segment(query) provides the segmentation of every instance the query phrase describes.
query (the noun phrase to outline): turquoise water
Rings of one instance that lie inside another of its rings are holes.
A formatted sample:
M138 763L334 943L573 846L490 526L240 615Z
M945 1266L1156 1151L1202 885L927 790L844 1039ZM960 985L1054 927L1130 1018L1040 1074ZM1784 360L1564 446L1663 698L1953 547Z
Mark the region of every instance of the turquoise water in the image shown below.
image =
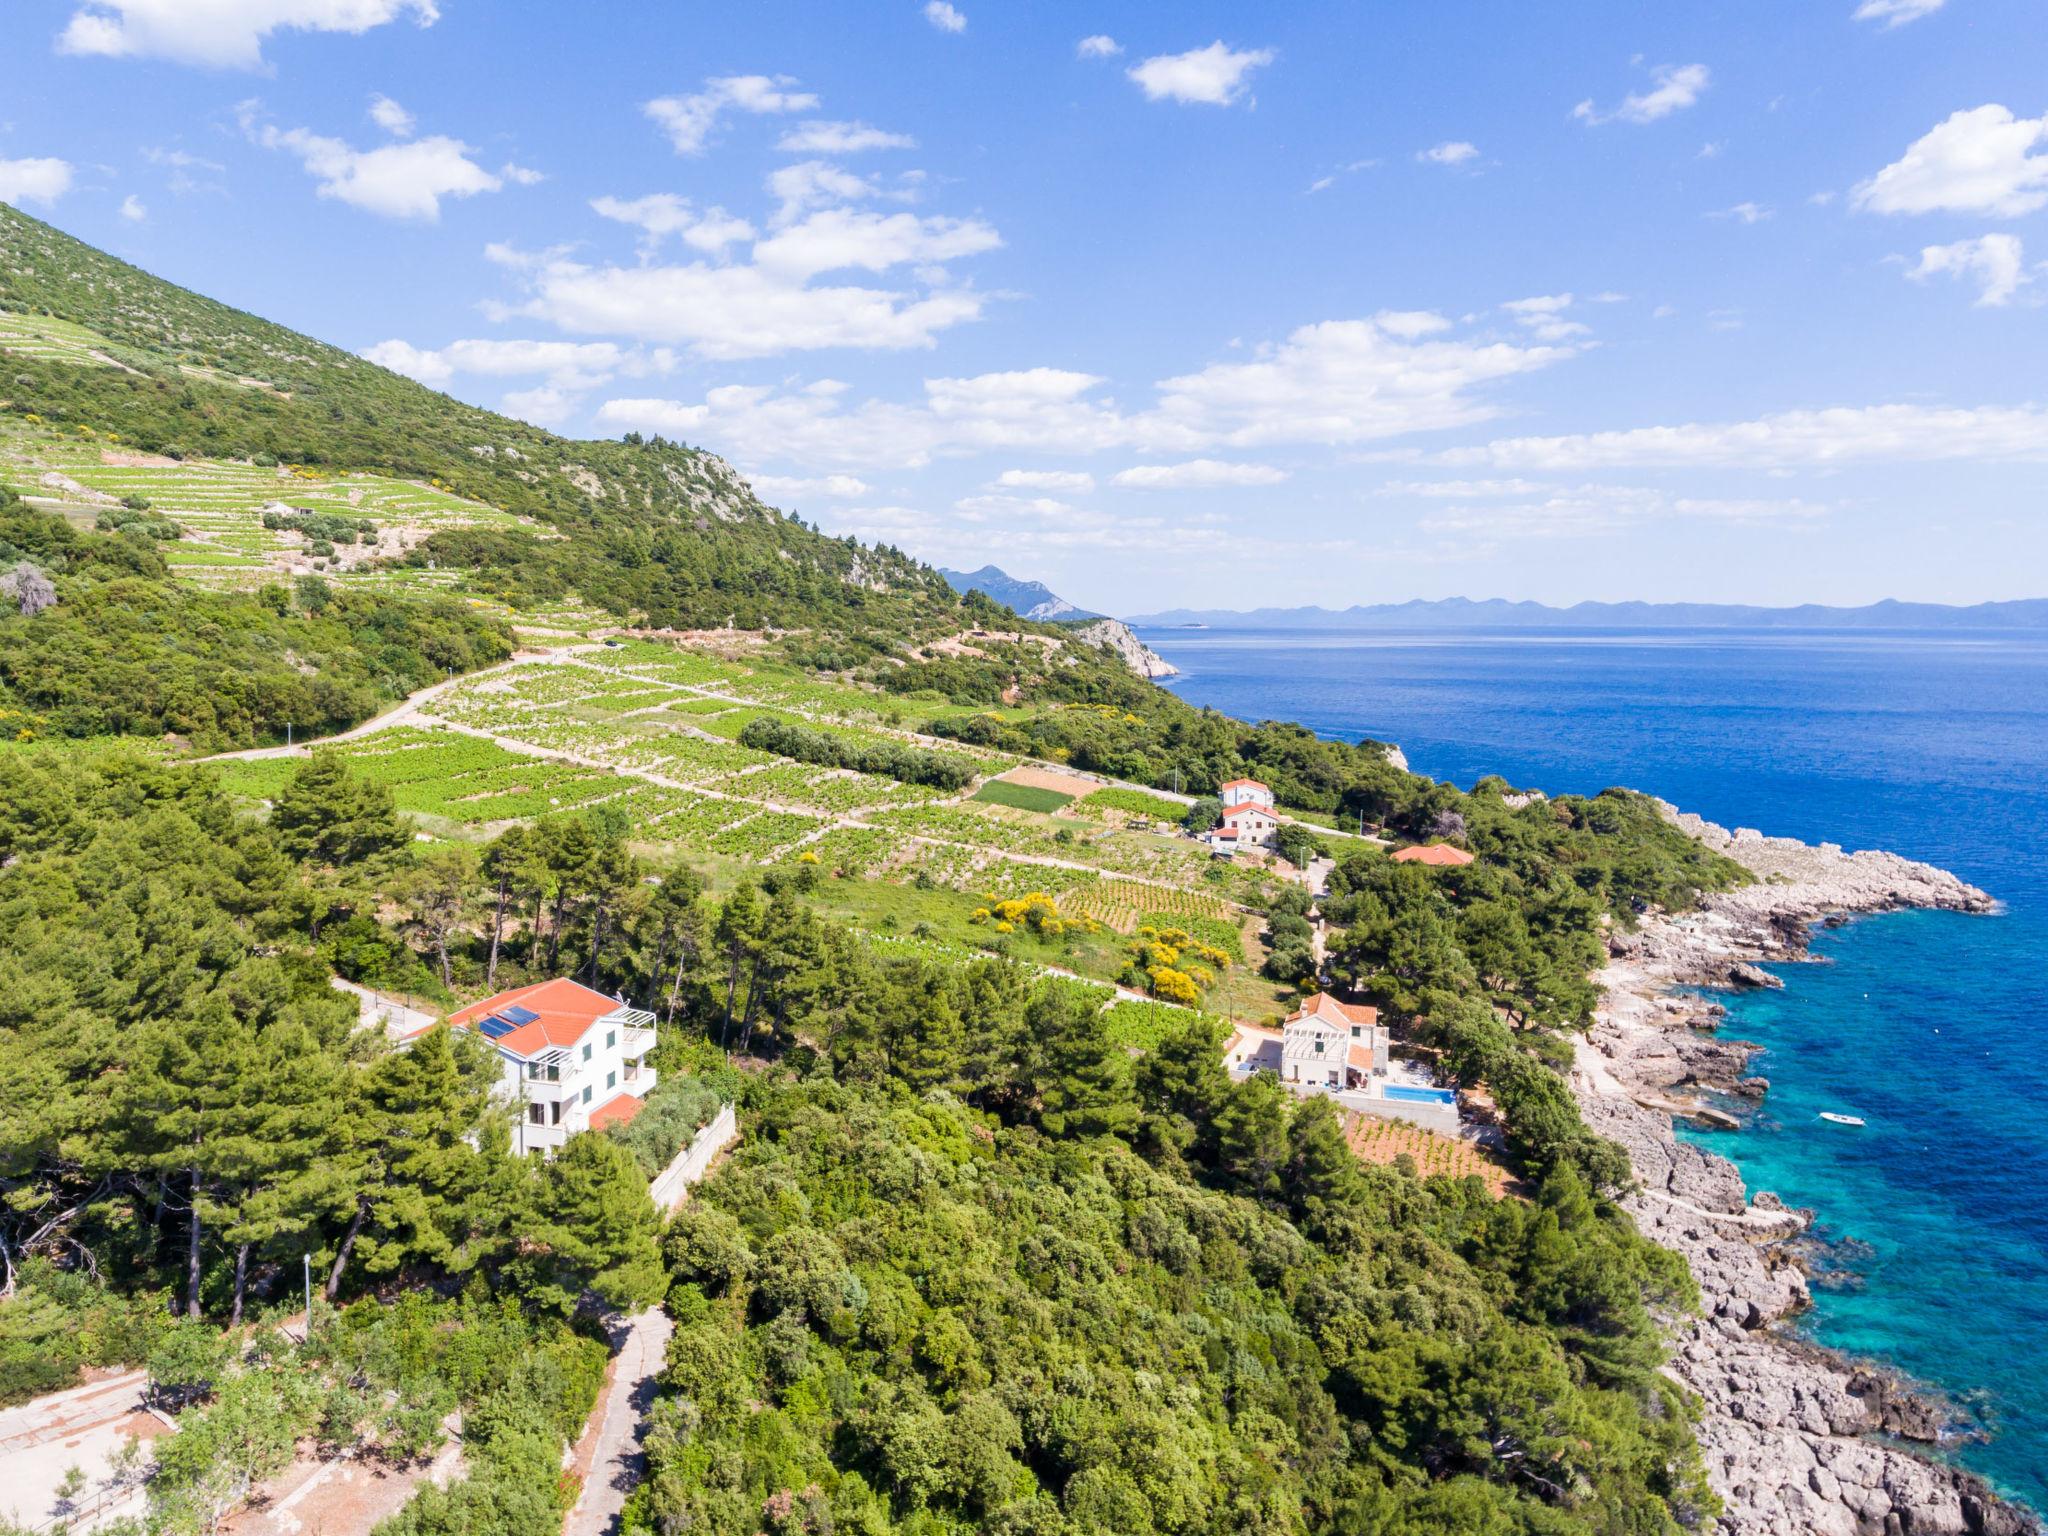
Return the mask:
M1615 782L1656 793L1720 822L1854 847L1882 846L1953 869L2006 904L1994 918L1918 912L1864 920L1818 935L1814 963L1782 968L1784 991L1729 996L1728 1033L1759 1042L1771 1093L1742 1131L1699 1138L1739 1163L1750 1185L1819 1212L1819 1289L1803 1326L1822 1343L1890 1363L1947 1394L1987 1437L1955 1448L1958 1458L2041 1510L2048 1507L2048 979L2048 641L2032 638L1714 631L1306 635L1213 630L1145 632L1147 641L1185 671L1175 691L1242 717L1297 719L1325 734L1399 741L1418 771L1468 784L1487 771L1548 790L1593 791ZM1819 1121L1823 1109L1866 1118L1861 1129Z
M1387 1085L1382 1088L1382 1096L1387 1099L1403 1102L1438 1104L1450 1104L1455 1102L1456 1095L1449 1090L1395 1085Z

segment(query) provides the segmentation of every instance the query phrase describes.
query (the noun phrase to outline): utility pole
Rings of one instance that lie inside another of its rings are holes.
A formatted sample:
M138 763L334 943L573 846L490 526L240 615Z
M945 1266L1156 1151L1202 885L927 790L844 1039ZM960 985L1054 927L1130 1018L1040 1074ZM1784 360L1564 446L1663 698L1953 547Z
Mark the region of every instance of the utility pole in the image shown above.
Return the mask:
M313 1317L312 1313L310 1264L311 1260L310 1252L302 1254L304 1277L304 1288L306 1311L306 1338L310 1341Z
M292 724L288 722L287 729L287 745L289 750L292 745L292 736L293 728Z

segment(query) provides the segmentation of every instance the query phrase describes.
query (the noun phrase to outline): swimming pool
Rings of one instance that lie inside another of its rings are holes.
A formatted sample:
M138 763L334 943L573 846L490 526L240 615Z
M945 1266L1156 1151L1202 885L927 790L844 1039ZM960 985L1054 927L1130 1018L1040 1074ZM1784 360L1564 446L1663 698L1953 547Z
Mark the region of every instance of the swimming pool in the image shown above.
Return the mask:
M1455 1090L1390 1084L1383 1087L1381 1097L1398 1102L1455 1105L1456 1100Z

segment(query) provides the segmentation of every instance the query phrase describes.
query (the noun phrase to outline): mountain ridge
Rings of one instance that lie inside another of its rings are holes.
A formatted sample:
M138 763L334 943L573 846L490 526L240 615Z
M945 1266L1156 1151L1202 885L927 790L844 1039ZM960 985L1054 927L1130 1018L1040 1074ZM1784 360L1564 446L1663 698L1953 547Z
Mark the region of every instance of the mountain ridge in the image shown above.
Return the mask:
M2048 598L1952 605L1888 599L1854 607L1811 604L1784 606L1703 603L1583 602L1563 607L1502 599L1475 600L1458 598L1354 606L1339 611L1317 606L1244 610L1176 608L1125 617L1136 628L1202 627L1229 629L1459 628L1582 628L1623 627L1925 629L2048 629Z
M979 592L1005 604L1024 618L1044 622L1062 622L1104 618L1108 616L1081 608L1055 593L1042 582L1017 578L991 563L971 572L960 572L941 567L938 572L958 593Z

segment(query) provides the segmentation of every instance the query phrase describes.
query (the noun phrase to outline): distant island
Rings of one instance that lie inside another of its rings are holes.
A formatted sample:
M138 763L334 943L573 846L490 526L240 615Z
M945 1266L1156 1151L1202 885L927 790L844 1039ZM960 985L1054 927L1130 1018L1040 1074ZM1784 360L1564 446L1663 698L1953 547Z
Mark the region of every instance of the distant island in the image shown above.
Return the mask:
M1691 627L1904 630L2048 630L2048 597L1960 606L1887 600L1854 608L1809 604L1787 607L1702 603L1584 602L1560 608L1530 601L1451 599L1354 606L1339 611L1321 607L1263 608L1250 611L1183 608L1127 617L1129 625L1146 628L1207 627L1228 629L1625 628Z
M1054 593L1041 582L1020 580L991 564L968 574L940 567L940 574L958 593L980 592L1009 607L1022 618L1038 622L1095 619L1105 616L1080 608Z

